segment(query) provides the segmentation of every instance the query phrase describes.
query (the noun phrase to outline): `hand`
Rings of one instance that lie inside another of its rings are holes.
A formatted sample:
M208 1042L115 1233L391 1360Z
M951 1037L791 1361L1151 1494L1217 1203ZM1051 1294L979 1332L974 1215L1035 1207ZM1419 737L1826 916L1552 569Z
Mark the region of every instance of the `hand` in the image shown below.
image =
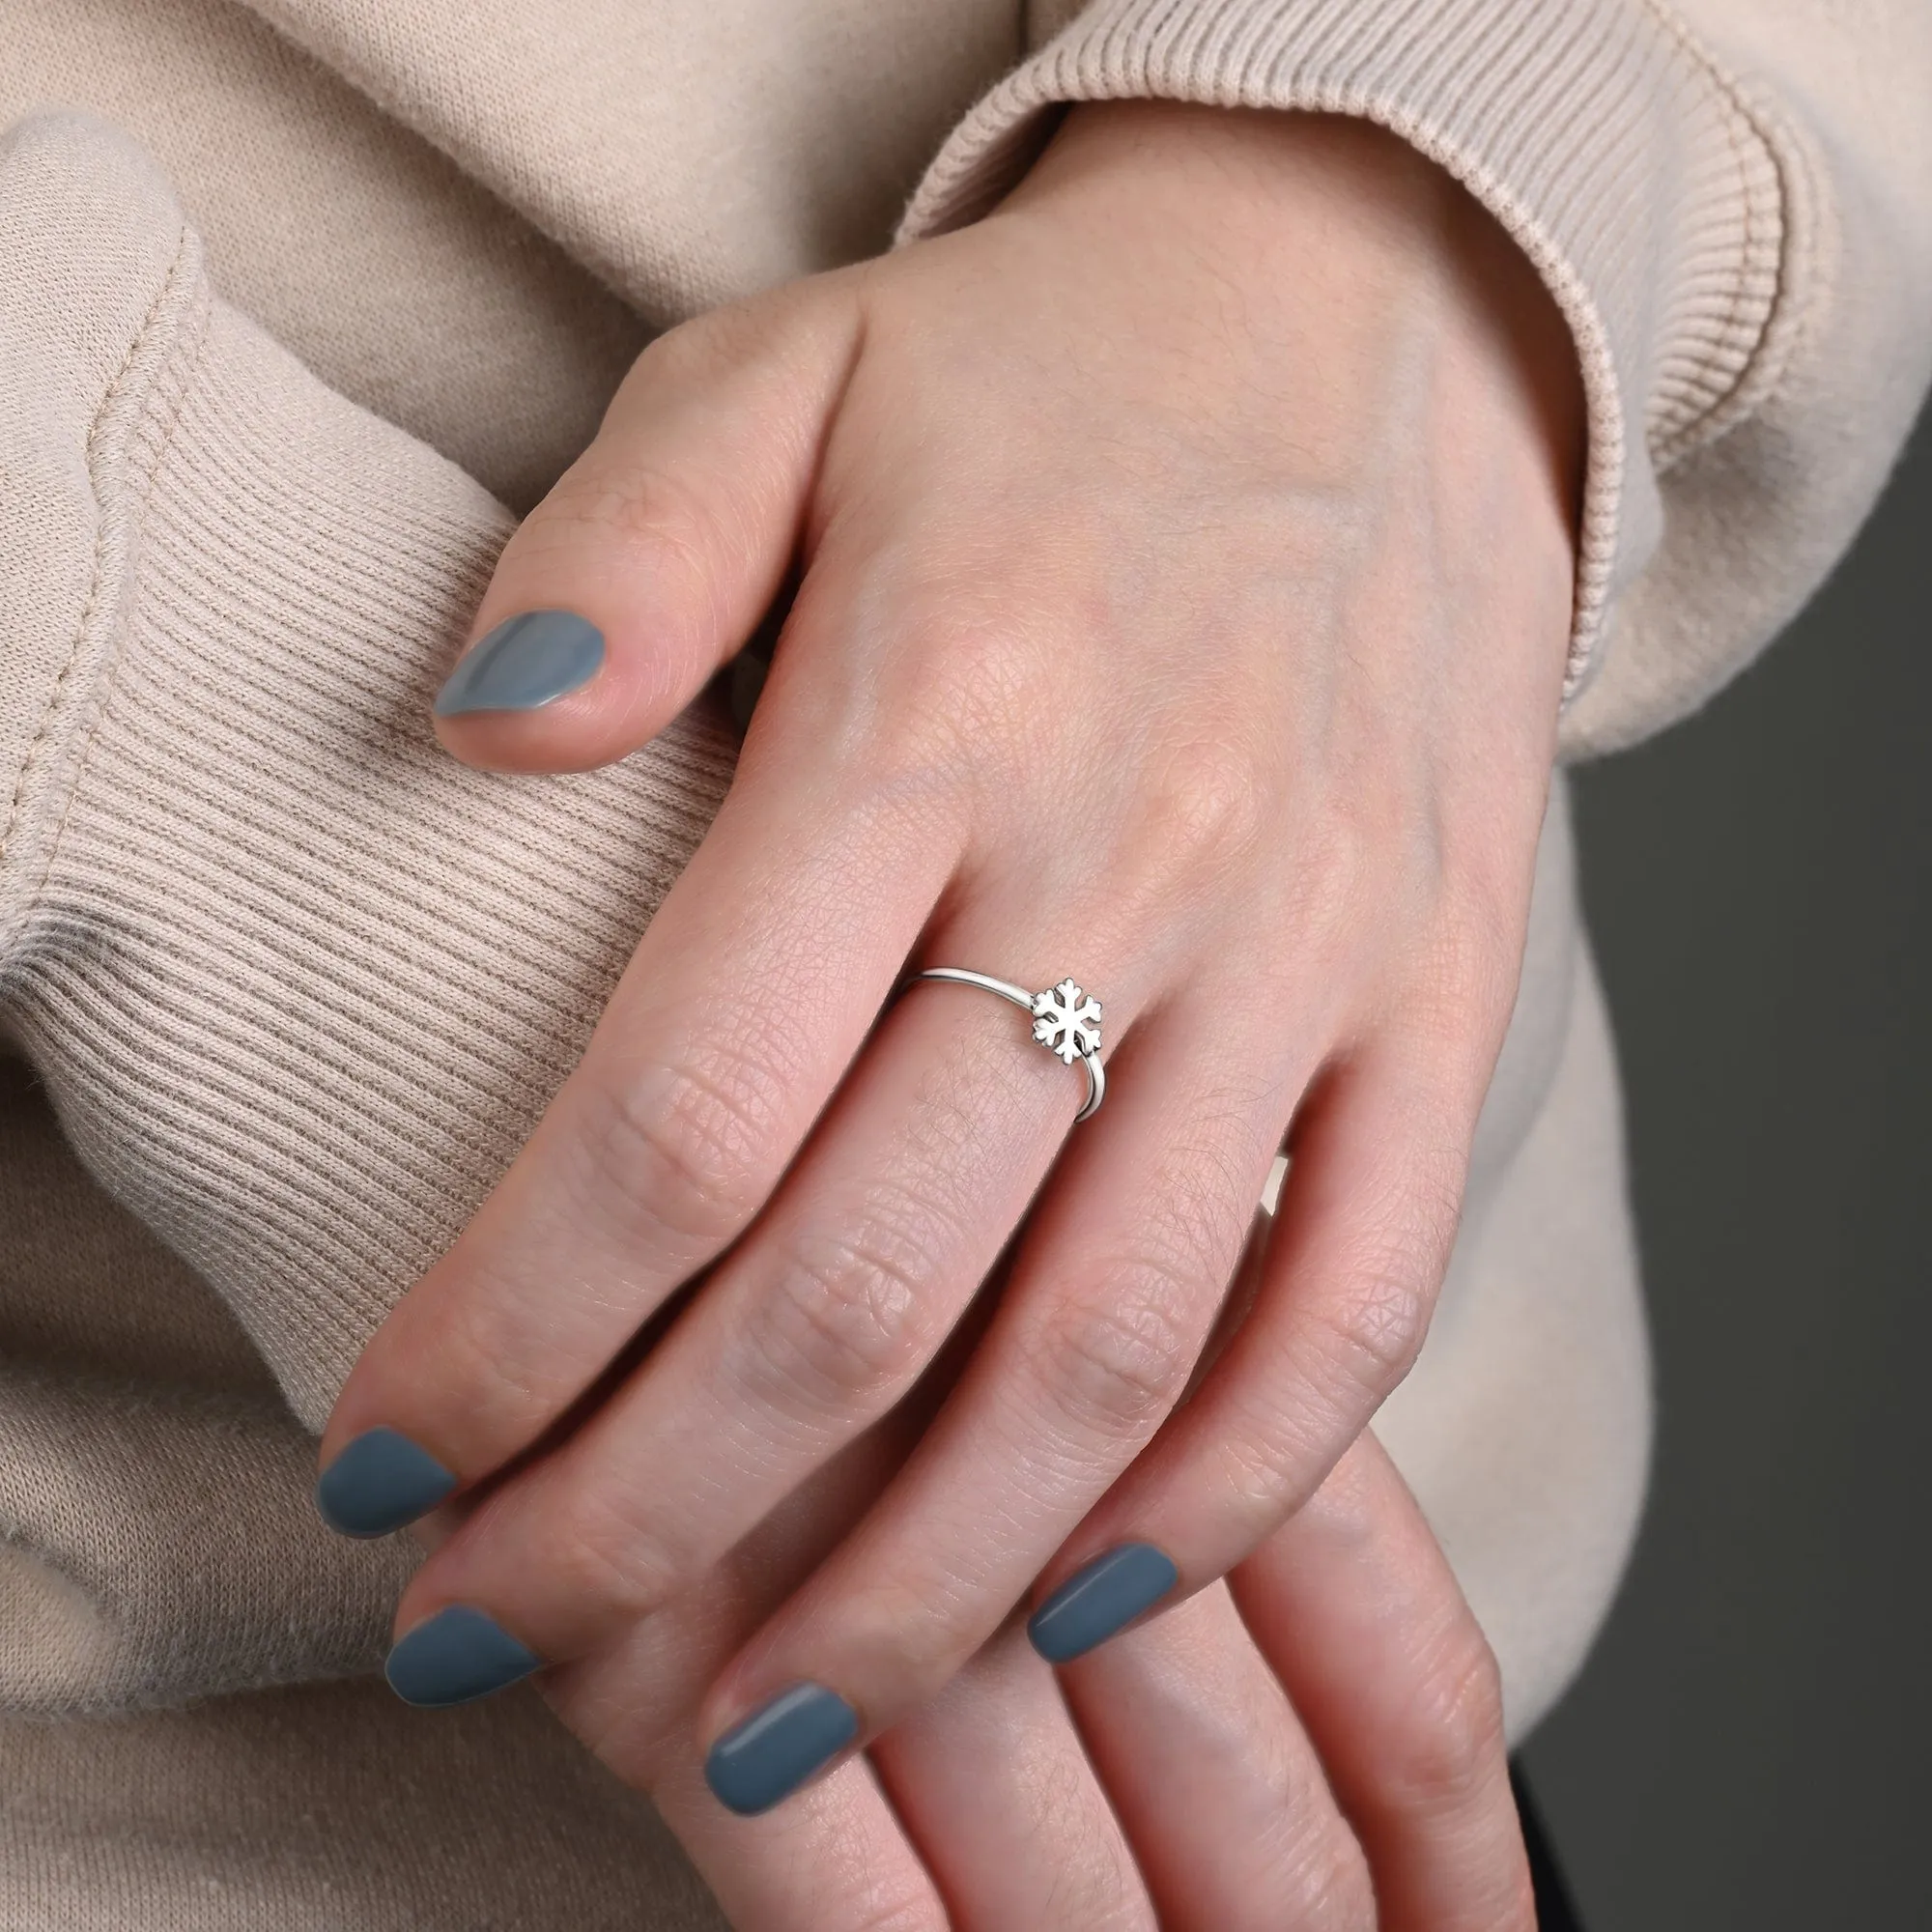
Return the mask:
M1313 1492L1413 1357L1451 1245L1472 1128L1511 1007L1563 672L1581 411L1569 339L1527 264L1445 176L1365 125L1141 106L1077 112L1012 199L976 227L689 324L645 352L592 445L505 550L440 728L459 755L510 769L592 764L644 742L749 636L799 559L804 570L730 798L641 944L580 1067L472 1227L399 1306L346 1385L323 1445L337 1519L389 1528L452 1485L497 1487L412 1584L397 1621L427 1669L446 1605L476 1605L508 1634L505 1670L591 1655L664 1609L912 1386L1037 1197L997 1314L944 1410L879 1502L723 1670L701 1722L712 1742L803 1682L861 1743L901 1722L983 1646L1043 1570L1050 1586L1128 1552L1034 1628L1058 1658L1228 1572ZM1068 972L1105 998L1112 1086L1103 1112L1066 1138L1082 1084L986 995L929 984L894 998L909 958L1046 985ZM1293 1171L1250 1319L1179 1413L1272 1158L1293 1118ZM566 610L597 628L535 626L497 632L519 613ZM702 1273L676 1321L643 1326Z
M1364 1435L1308 1506L1232 1575L1168 1616L1054 1675L1010 1625L929 1705L788 1805L756 1820L735 1817L711 1801L691 1729L692 1708L719 1662L889 1473L897 1443L867 1437L809 1484L745 1547L663 1614L544 1680L553 1706L620 1775L654 1799L736 1924L762 1932L845 1932L857 1925L990 1932L1051 1924L1060 1932L1162 1926L1178 1932L1533 1932L1524 1853L1507 1776L1494 1662L1414 1504L1372 1435Z

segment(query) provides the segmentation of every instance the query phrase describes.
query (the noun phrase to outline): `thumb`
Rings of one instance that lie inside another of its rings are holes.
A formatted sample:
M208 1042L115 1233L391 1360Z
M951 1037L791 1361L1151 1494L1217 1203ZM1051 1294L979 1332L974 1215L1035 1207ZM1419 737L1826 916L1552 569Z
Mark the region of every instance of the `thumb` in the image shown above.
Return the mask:
M780 591L797 545L827 427L861 337L857 303L843 278L829 277L698 318L666 333L643 352L614 397L595 440L508 541L472 625L468 648L436 699L436 731L451 753L471 764L523 772L585 769L624 756L656 735L752 634Z

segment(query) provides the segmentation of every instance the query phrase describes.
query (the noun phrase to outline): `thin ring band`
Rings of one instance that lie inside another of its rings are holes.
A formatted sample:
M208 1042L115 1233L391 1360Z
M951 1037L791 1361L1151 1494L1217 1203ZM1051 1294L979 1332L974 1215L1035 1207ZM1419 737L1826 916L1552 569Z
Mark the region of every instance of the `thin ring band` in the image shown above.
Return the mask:
M1034 1038L1070 1065L1077 1057L1087 1073L1088 1098L1074 1118L1075 1125L1088 1120L1098 1111L1106 1091L1105 1070L1099 1059L1101 1003L1085 995L1079 985L1068 978L1037 994L1017 984L966 969L942 967L923 970L912 976L912 980L934 980L961 984L990 992L1035 1016Z

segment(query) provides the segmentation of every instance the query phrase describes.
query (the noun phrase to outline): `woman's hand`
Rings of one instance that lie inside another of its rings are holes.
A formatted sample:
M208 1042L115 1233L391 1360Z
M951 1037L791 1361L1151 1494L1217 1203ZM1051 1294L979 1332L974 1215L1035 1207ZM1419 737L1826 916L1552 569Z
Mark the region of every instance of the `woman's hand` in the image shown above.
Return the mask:
M457 1487L497 1486L415 1579L398 1614L413 1682L430 1699L604 1650L639 1631L906 1394L1032 1209L998 1313L936 1422L876 1505L725 1667L703 1711L714 1773L766 1798L919 1710L1047 1576L1035 1641L1059 1660L1229 1572L1311 1495L1416 1353L1455 1229L1470 1136L1512 1004L1563 674L1581 410L1570 342L1528 265L1460 190L1398 141L1354 122L1122 106L1077 112L1012 199L976 227L686 325L641 356L593 444L506 548L440 724L458 755L512 770L597 763L644 742L728 659L803 570L732 792L530 1145L463 1237L393 1313L345 1388L325 1440L324 1500L345 1527L393 1528ZM909 960L1103 994L1110 1084L1105 1109L1067 1138L1082 1079L1030 1041L1025 1019L981 993L930 983L895 997ZM1249 1320L1179 1414L1269 1167L1293 1119L1293 1171ZM644 1353L639 1331L700 1273L703 1287ZM505 1638L484 1657L467 1639L479 1610Z
M777 1513L752 1541L664 1613L544 1681L552 1704L622 1777L652 1796L736 1924L761 1932L849 1932L855 1925L988 1932L1052 1925L1059 1932L1164 1927L1189 1932L1533 1932L1526 1865L1505 1763L1494 1662L1414 1504L1372 1435L1363 1435L1311 1503L1236 1571L1166 1617L1054 1675L1010 1625L930 1704L778 1812L749 1820L721 1809L707 1791L690 1719L713 1669L889 1472L898 1451L882 1434L845 1452Z

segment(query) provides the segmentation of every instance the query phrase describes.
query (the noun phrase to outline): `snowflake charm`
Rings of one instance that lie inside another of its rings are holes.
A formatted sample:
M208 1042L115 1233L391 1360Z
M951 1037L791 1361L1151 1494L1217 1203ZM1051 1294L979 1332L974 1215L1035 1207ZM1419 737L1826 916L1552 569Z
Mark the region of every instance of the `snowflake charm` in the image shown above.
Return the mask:
M1101 1002L1085 995L1082 988L1069 978L1033 997L1034 1039L1046 1046L1070 1066L1076 1060L1098 1052L1100 1042Z

